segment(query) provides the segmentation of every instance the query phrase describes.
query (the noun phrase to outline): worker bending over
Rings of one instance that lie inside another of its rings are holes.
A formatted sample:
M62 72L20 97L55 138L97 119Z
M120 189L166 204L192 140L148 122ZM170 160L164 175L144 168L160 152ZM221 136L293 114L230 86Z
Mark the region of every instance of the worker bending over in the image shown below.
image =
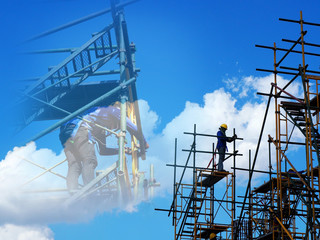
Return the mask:
M226 134L226 130L228 129L226 124L222 124L220 127L218 132L217 133L218 142L216 147L218 151L219 157L218 167L218 171L225 171L223 168L223 164L225 157L225 153L228 149L227 148L227 142L231 142L235 140L237 138L237 134L232 137L227 137Z
M59 138L64 148L68 163L67 185L68 191L78 189L78 179L81 173L84 185L88 184L92 180L94 179L94 172L97 165L97 160L94 146L97 142L100 155L115 155L119 153L119 148L108 148L106 142L106 138L111 135L110 131L106 135L106 128L115 131L119 130L121 112L118 107L109 106L107 107L96 107L89 109L87 113L79 119L80 118L73 119L61 126ZM135 136L139 140L140 144L144 144L146 149L149 147L144 138L138 131L136 125L132 123L130 119L126 118L127 130L131 136ZM126 153L130 153L127 147L126 149Z

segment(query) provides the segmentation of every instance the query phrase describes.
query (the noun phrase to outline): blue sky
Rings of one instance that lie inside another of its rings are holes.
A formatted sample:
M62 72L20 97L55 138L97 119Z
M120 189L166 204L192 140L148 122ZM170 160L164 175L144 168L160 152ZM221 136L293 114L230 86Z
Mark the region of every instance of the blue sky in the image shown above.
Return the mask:
M272 69L273 57L271 51L255 48L254 44L259 44L272 46L275 40L281 45L281 38L297 39L299 31L298 25L278 21L279 17L298 20L301 9L306 21L319 22L320 3L316 1L307 1L303 4L299 1L240 1L192 0L160 1L142 0L125 8L125 16L127 21L130 40L136 44L137 50L136 57L137 67L141 68L137 83L138 97L146 101L152 112L156 113L157 117L149 141L156 143L161 136L166 135L170 129L180 129L173 124L182 116L186 116L190 127L185 131L191 131L193 127L192 114L188 115L186 102L197 104L201 107L205 106L204 96L222 88L236 100L235 106L239 109L247 103L261 102L261 100L250 95L241 98L227 86L226 82L231 79L241 80L246 77L251 76L258 78L268 75L254 70L258 68ZM11 111L8 103L16 96L13 92L17 86L16 80L45 74L49 66L59 63L66 55L48 55L34 56L20 53L31 50L80 46L90 38L91 34L100 30L110 23L110 17L106 15L38 40L23 45L23 41L42 32L108 7L109 3L105 0L86 1L82 0L34 0L28 1L14 0L1 3L0 18L2 32L1 47L2 57L0 70L2 85L1 101L5 103L0 108L4 126ZM147 239L151 237L155 239L169 239L174 237L170 219L163 212L155 212L154 208L169 208L171 196L166 192L151 201L137 206L137 211L130 213L120 211L104 212L84 222L77 223L53 222L48 225L54 234L54 240L80 239ZM34 135L39 130L50 126L52 122L35 123L24 131L18 138L12 139L9 131L5 127L0 148L0 159L4 159L7 152ZM55 132L36 142L38 148L51 148L57 155L62 151ZM171 137L172 142L164 147L173 149L174 136ZM309 38L319 40L319 33ZM218 124L212 118L212 126ZM217 128L211 127L213 134ZM160 170L157 174L165 174ZM154 149L154 154L160 151Z

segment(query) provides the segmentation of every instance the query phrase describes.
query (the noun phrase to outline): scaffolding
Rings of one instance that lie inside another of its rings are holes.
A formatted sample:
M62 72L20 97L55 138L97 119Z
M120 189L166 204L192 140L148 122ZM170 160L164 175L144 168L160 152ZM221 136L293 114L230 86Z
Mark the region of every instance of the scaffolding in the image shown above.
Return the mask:
M152 165L150 172L152 179L146 179L145 174L139 170L139 159L146 160L146 144L142 132L136 86L137 74L140 70L135 65L135 44L129 41L129 36L124 15L124 7L135 2L135 0L120 3L120 0L110 0L110 8L72 22L39 35L30 40L34 40L106 13L112 13L112 23L93 35L90 40L78 48L41 50L32 53L41 54L69 52L69 56L56 66L50 68L44 76L34 79L31 85L27 86L17 104L21 107L18 127L19 131L35 121L54 120L59 120L48 128L43 130L25 143L34 141L55 130L70 120L78 117L92 107L108 106L117 102L120 106L120 128L117 132L101 127L109 133L114 135L118 138L119 152L117 161L106 169L98 171L96 178L86 185L81 187L77 192L67 198L66 203L70 204L94 193L111 199L120 201L135 200L145 194L150 188L153 193L153 187L157 185L154 180L154 171ZM130 175L125 152L127 127L126 122L127 117L137 126L138 136L131 136L130 142L132 165L132 178ZM53 169L67 160L57 164L50 168L46 168L27 159L23 159L28 162L41 168L45 171L28 181L25 185L29 184L34 180L49 172L54 174ZM112 80L95 82L94 79L100 76L108 77L117 75L118 80ZM113 66L118 66L120 69L109 69ZM49 189L43 191L54 192ZM67 189L59 189L58 192ZM59 177L66 178L60 175Z
M197 138L207 138L211 140L216 141L217 136L209 134L199 133L196 130L196 125L194 125L194 133L186 132L183 134L193 135L193 142L190 149L183 149L184 152L188 152L188 156L185 165L177 165L177 138L175 141L175 156L174 163L166 165L174 168L173 199L170 209L155 209L161 211L168 211L168 216L172 215L172 224L175 230L175 240L184 239L207 239L220 236L224 239L233 239L234 220L236 215L236 207L235 196L236 192L235 181L235 165L237 156L243 156L236 149L236 140L243 140L237 137L233 143L233 151L230 153L226 153L226 160L229 158L233 160L234 172L222 171L217 171L215 161L215 156L217 152L214 148L214 142L211 150L201 150L196 148L197 144ZM202 166L197 163L199 154L209 155L212 158L206 162L207 166ZM178 168L182 171L180 178L176 178ZM216 189L226 189L222 195ZM218 183L222 184L225 180L225 187L221 186L217 187ZM189 182L192 177L192 183ZM223 214L224 218L220 219Z
M174 167L174 181L173 200L170 210L156 209L171 213L175 234L175 239L243 239L269 240L290 239L316 240L320 239L320 147L320 134L319 130L320 116L320 96L319 90L320 72L315 70L320 56L316 51L320 48L319 44L306 41L308 35L312 34L313 28L320 27L320 24L304 21L300 12L300 20L278 19L291 24L298 24L300 33L297 40L282 39L283 43L291 45L286 48L281 48L276 45L270 46L257 45L255 46L273 51L273 69L256 69L260 71L274 74L269 93L257 93L268 98L267 104L255 153L251 164L251 150L249 150L249 168L236 168L234 159L233 173L225 172L218 172L213 169L195 167L195 161L192 166L187 165L192 154L203 152L196 149L195 141L197 136L216 137L213 135L193 133L194 139L185 166L177 165L176 158L173 165L168 165ZM274 103L274 119L275 133L269 133L267 143L269 147L269 170L259 170L255 168L267 118L271 103ZM247 171L249 175L247 187L244 196L236 196L235 192L236 186L236 171ZM231 203L230 219L224 218L224 224L217 224L214 203ZM225 200L217 200L214 191L214 185L223 179L227 180L225 197L229 191L234 192ZM265 178L265 182L258 186L252 187L253 173L262 173ZM184 172L189 168L193 170L193 184L183 183ZM176 167L184 168L179 182L176 182ZM298 147L304 150L304 155L292 155L293 150ZM303 94L299 95L298 91L292 91L294 85L300 87ZM289 76L293 77L287 82L282 80L281 76ZM234 145L234 151L231 155L235 158L238 154ZM211 152L205 152L214 156L214 146ZM235 204L242 209L237 213ZM240 203L239 198L244 198ZM231 177L232 181L228 184Z
M320 57L313 49L320 48L319 44L310 43L305 41L307 33L305 26L319 27L319 24L304 21L301 12L299 20L281 19L278 20L298 24L300 28L300 35L298 40L281 39L291 45L287 48L278 48L274 42L273 48L269 46L255 45L261 48L273 50L273 69L257 69L258 71L271 72L275 76L269 93L257 93L269 97L268 108L270 104L270 99L274 99L275 109L275 136L269 135L268 139L269 145L269 171L264 172L269 176L265 183L251 191L251 177L250 177L237 228L237 239L247 239L241 237L239 233L244 230L248 230L248 226L243 223L245 219L251 228L249 239L319 239L320 233L319 162L320 135L319 130L319 88L320 72L312 70L312 61L307 65L307 57ZM290 150L297 146L305 146L305 165L301 167L302 157L293 159L289 157ZM296 96L295 93L290 92L290 88L294 83L302 87L303 96ZM281 75L292 76L291 80L283 86L278 80ZM272 173L272 157L271 150L273 146L275 150L276 171ZM301 62L295 67L285 66L284 64L296 63ZM297 141L292 140L294 136L300 136ZM310 47L310 51L306 51L306 47ZM297 61L297 53L301 58ZM300 45L301 49L297 50Z

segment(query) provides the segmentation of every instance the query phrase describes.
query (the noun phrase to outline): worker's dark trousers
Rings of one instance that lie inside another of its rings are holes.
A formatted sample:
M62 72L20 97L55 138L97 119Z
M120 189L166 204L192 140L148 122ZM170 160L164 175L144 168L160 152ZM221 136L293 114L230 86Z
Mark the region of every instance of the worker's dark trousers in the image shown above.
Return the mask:
M97 162L94 145L93 143L89 141L88 134L88 130L84 127L80 127L76 135L73 140L69 139L65 145L65 149L64 149L68 162L67 187L70 191L78 188L78 179L81 173L84 185L88 184L92 180L94 179L94 172L97 165Z
M219 158L218 167L218 171L222 171L223 169L223 162L225 158L225 153L226 149L223 147L222 147L218 149Z

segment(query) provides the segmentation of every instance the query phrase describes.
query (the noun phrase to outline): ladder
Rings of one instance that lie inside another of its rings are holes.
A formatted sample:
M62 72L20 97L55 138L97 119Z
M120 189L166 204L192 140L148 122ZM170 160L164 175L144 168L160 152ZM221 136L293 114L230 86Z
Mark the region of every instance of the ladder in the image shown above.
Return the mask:
M38 119L44 112L47 108L58 103L59 101L90 76L91 76L106 63L118 54L118 49L113 47L112 35L113 23L95 35L87 42L80 47L60 63L57 65L49 69L48 73L43 76L25 90L22 97L18 103L18 105L25 106L22 109L18 130L21 130L33 121Z

